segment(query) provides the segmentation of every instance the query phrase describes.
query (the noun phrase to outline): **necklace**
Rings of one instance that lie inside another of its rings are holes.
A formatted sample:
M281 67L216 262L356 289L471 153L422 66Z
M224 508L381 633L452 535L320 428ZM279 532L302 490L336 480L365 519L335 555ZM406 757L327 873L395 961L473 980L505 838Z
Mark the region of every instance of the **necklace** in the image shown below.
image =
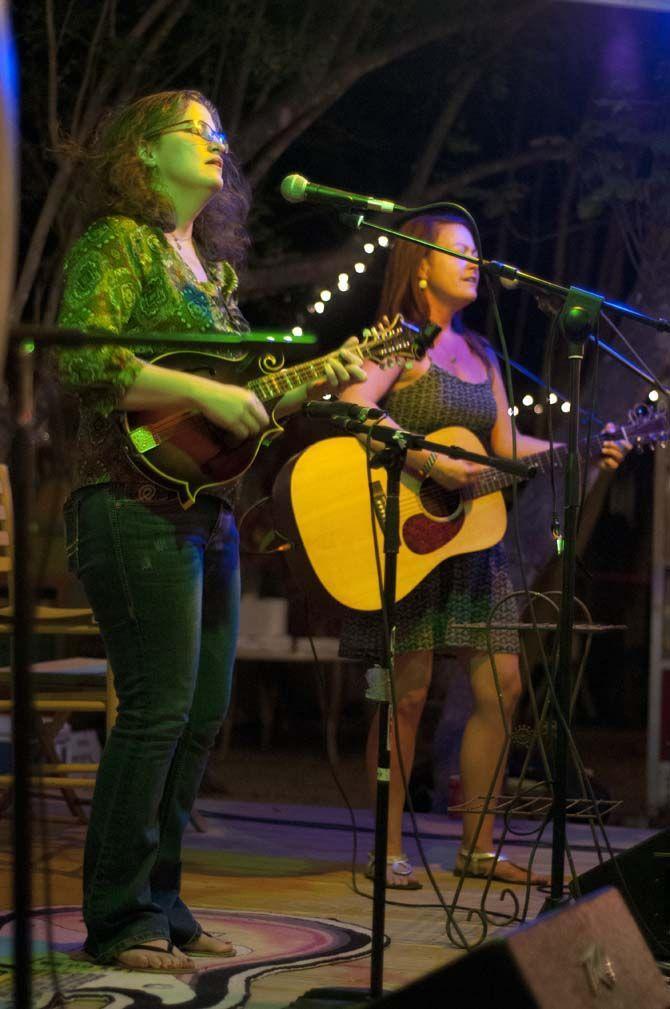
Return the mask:
M166 235L168 241L175 245L177 249L180 253L183 251L182 247L182 243L193 246L192 239L179 239L174 232Z

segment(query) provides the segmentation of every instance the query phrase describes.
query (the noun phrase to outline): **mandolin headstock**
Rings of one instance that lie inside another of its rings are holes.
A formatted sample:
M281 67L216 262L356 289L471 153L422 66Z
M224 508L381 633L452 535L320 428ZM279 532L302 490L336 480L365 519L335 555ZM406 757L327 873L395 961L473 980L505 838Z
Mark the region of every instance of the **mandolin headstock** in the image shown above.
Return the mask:
M422 329L404 320L399 312L391 321L386 316L379 322L362 332L362 338L359 348L363 357L373 361L381 367L400 366L404 364L409 367L413 361L421 359L439 332L439 327L430 323Z

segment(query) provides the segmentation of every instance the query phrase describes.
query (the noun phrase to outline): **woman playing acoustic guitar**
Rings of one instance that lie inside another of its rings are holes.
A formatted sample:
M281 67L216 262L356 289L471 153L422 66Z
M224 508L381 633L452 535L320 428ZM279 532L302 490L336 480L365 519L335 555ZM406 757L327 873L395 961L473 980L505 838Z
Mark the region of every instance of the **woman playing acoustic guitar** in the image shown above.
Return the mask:
M512 457L512 430L507 398L495 354L483 338L465 327L460 312L477 298L478 270L473 264L399 240L391 251L382 292L379 316L399 313L420 327L432 320L441 330L425 358L408 367L382 368L366 363L366 386L347 389L340 398L366 406L382 405L396 425L425 434L454 424L472 430L492 454ZM466 726L461 749L461 779L465 801L487 794L505 741L505 724L511 720L521 689L518 654L519 644L516 632L497 630L491 637L503 702L501 710L484 632L455 627L459 624L485 622L491 608L512 591L503 544L448 559L436 568L398 604L395 669L399 747L408 778L413 764L416 737L432 674L434 653L454 650L469 661L474 708ZM463 816L463 836L455 867L455 873L523 883L529 879L529 872L493 852L493 815L486 815L477 834L478 812ZM420 885L402 849L403 790L395 741L391 758L387 887L417 889ZM450 216L421 216L403 226L405 232L477 258L477 248L466 221ZM413 450L406 455L409 469L449 489L462 487L477 478L479 465ZM343 626L341 654L370 661L383 654L378 615L350 612ZM618 443L605 441L598 466L605 469L617 468L625 453ZM549 448L547 442L517 432L517 453L520 458ZM368 740L367 757L370 780L374 785L376 768L377 723L375 718ZM496 612L496 622L516 622L515 606L503 604ZM500 793L504 766L503 760L493 792ZM372 877L374 868L371 860L366 873Z
M173 489L158 487L130 463L119 412L151 409L201 413L214 426L244 440L268 426L268 413L251 390L146 362L165 349L142 334L164 332L245 331L247 327L235 303L236 273L246 250L247 189L231 156L214 106L197 92L165 92L143 98L107 117L84 158L90 167L95 205L92 224L68 255L61 325L110 331L109 346L61 351L58 364L63 383L78 393L81 405L74 491L65 508L69 564L81 578L103 636L119 700L118 718L106 745L97 776L84 859L84 915L88 932L85 951L98 961L142 970L191 971L197 955L231 956L235 953L229 941L206 934L179 896L181 840L210 750L228 706L238 621L239 571L238 538L231 509L233 487L200 496L185 510ZM343 349L323 363L322 376L333 388L364 377L354 350ZM306 398L306 384L281 398L278 410L290 411ZM134 351L114 345L113 336L122 332L138 334ZM235 357L235 345L221 349Z

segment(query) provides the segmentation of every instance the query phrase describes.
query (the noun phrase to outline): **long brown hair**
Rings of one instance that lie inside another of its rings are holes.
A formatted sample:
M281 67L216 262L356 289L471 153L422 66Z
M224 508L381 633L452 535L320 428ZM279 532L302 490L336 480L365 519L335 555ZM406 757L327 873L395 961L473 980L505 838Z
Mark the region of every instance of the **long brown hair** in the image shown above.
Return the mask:
M422 327L430 321L428 303L424 291L419 287L418 276L419 266L427 251L420 245L396 239L392 247L386 268L377 318L386 315L391 319L399 312L409 321ZM444 224L459 223L471 230L471 226L465 217L452 213L419 215L404 223L399 230L405 234L435 243L439 241L439 230ZM482 358L488 369L491 365L488 342L479 334L465 326L461 312L457 312L452 321L453 329L461 334L474 352Z
M153 186L153 169L139 157L139 150L147 136L177 121L190 101L199 102L210 111L217 130L221 130L221 123L217 110L209 100L198 91L180 90L160 92L143 97L109 112L100 123L90 144L75 154L89 167L90 173L84 197L86 221L112 214L121 214L168 232L175 228L175 211L170 199ZM193 228L194 238L205 257L211 261L227 260L238 269L244 261L249 242L245 225L250 199L249 187L232 155L228 152L223 159L223 189L212 197L195 220Z

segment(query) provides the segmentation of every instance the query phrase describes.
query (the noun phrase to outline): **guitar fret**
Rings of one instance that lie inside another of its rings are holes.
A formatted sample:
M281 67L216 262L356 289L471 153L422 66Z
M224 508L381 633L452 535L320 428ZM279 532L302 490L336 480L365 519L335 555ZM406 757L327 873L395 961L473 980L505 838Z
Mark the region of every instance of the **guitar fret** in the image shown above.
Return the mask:
M516 478L511 475L490 467L462 492L469 500L510 486ZM549 472L552 453L548 450L529 456L523 457L523 461L529 465L535 465L542 474ZM590 438L591 454L595 456L600 452L603 443L607 438L616 439L616 434L604 435L599 434ZM554 447L553 452L554 466L559 469L563 469L567 453L567 444ZM585 444L587 440L583 439L581 445Z

